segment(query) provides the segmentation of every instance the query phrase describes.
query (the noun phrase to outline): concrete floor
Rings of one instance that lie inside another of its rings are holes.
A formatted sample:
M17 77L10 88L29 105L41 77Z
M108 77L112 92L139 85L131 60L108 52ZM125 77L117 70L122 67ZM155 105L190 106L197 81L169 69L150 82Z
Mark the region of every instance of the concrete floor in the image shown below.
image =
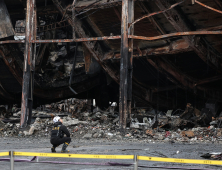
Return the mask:
M95 142L96 141L91 142L90 140L73 140L68 149L75 154L91 154L122 155L133 155L135 154L143 156L163 157L178 158L197 159L201 159L200 155L210 152L221 152L222 150L220 144L192 144L170 143L152 143L138 142L116 141L115 142L103 141L102 140ZM0 138L0 152L8 151L13 150L13 151L36 152L50 152L51 146L48 139L44 138ZM119 169L124 170L133 169L132 165L131 167L117 166L106 166L84 165L76 165L56 164L15 162L15 170L50 170L48 169L57 170L77 170L81 169L86 170L114 170ZM222 169L222 166L198 165L155 162L139 161L139 165L145 165L154 167L156 166L179 167L187 168L189 169L193 168L204 169ZM57 158L53 158L39 157L39 161L55 161L74 162L101 163L110 162L127 163L133 163L133 160L112 160L90 159ZM10 170L10 162L0 162L0 170ZM15 159L31 159L31 157L15 157ZM140 169L154 169L152 168L137 168ZM61 145L57 150L60 151L61 149ZM160 168L154 168L157 169L162 169Z

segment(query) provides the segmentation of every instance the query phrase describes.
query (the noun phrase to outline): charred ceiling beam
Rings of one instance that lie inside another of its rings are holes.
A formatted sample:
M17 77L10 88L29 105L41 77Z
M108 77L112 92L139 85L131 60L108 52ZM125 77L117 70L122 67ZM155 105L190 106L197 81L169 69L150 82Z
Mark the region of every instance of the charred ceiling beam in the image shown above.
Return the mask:
M193 36L184 36L186 37L182 37L189 43L190 46L194 51L201 59L219 72L221 73L221 66L219 60L220 56L216 54L215 50L210 47L206 40L202 39L198 40L200 41L196 43ZM171 10L165 12L164 14L167 19L178 32L186 32L190 31L190 28L189 27L182 18L184 18L184 16L182 17L175 9L171 9ZM161 9L159 10L166 10L171 4L166 0L155 0L156 5Z
M86 19L87 23L91 26L91 29L95 32L97 36L104 37L103 33L102 33L94 22L90 17L87 17ZM110 42L109 44L108 40L105 40L103 41L107 48L111 47L110 46Z
M147 59L148 62L156 69L161 73L166 76L168 80L175 84L179 87L183 89L185 87L182 85L181 84L177 79L174 79L176 78L171 76L173 75L169 74L171 73L167 71L163 68L155 61L155 62L151 59Z
M162 72L166 74L170 74L175 80L172 81L172 82L176 80L177 81L181 84L181 85L177 86L182 88L187 88L187 87L194 90L195 94L196 93L196 89L198 89L202 92L207 94L209 97L221 102L222 101L220 97L218 96L222 95L222 93L220 90L208 88L200 86L196 86L196 82L198 82L198 80L195 80L195 79L188 76L181 72L172 64L168 61L164 59L158 58L156 58L155 61L150 61L152 59L148 59L148 60L150 63L154 62L158 69L160 69L161 67ZM204 95L200 96L203 97L203 96ZM211 78L214 79L216 78ZM180 86L182 85L182 87Z
M117 7L115 7L113 8L115 13L120 21L122 20L121 17L121 13L119 11Z
M147 19L156 27L160 34L161 35L166 34L165 30L161 27L159 23L155 20L154 16L149 17ZM139 5L141 9L144 13L149 14L151 13L148 8L144 5L144 2L138 2ZM171 40L167 40L168 44L170 41Z
M181 39L182 40L179 40L172 42L168 45L162 47L150 48L147 49L134 51L133 56L135 58L142 57L159 56L173 54L178 54L184 52L192 51L192 49L189 45L185 40ZM115 54L111 52L110 52L106 54L105 55L103 61L111 59L120 59L120 55L119 53Z
M196 83L195 86L201 85L213 82L217 81L222 79L222 76L220 75L218 76L216 76L204 79L201 80Z
M39 69L41 68L42 61L44 57L44 56L47 57L49 56L49 53L46 54L46 49L47 51L48 49L47 48L48 44L43 44L43 47L40 46L39 49L38 54L37 52L36 64ZM46 56L44 55L48 55Z
M222 4L221 0L214 0L216 4L217 4L220 9L221 11L222 9Z
M158 66L167 72L171 75L179 82L185 87L188 87L192 89L194 88L195 81L196 83L197 81L181 72L181 71L174 66L168 61L164 59L159 58L155 58L155 60L154 60Z
M150 101L152 106L152 107L159 108L174 108L174 102L172 98L167 98L167 97L162 95L157 92L153 91L156 89L152 89L146 90L149 88L145 85L139 82L134 78L133 85L133 96L140 99L141 100L145 103L147 103L147 101Z
M96 9L103 8L101 9L114 7L116 6L120 6L122 4L122 0L114 0L110 1L104 0L97 1L99 0L91 0L87 1L79 1L77 5L76 4L76 9L79 10L83 10L81 11L91 9Z
M184 37L192 35L221 35L222 33L222 31L191 31L189 32L179 32L162 35L152 37L148 37L132 35L128 35L128 38L131 39L141 40L148 41L153 41L162 39L166 39L168 38L184 36ZM38 40L32 40L31 43L58 43L65 42L63 43L74 42L90 42L95 45L95 42L92 41L99 41L110 40L121 39L121 36L119 35L115 35L117 36L112 36L96 37L92 37L73 39L56 39ZM21 43L25 43L25 41L23 40L6 40L4 41L0 41L0 44Z

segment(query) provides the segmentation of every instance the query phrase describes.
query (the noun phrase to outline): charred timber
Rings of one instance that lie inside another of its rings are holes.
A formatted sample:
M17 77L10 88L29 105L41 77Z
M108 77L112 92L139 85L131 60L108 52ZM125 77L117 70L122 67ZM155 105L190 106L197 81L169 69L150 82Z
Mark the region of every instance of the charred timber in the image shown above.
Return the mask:
M187 42L183 40L178 40L176 41L169 44L171 45L162 46L164 47L150 48L142 50L138 49L136 50L138 51L134 50L133 55L134 58L142 57L159 56L170 54L176 54L184 52L192 51L192 50ZM115 53L108 53L104 56L103 60L116 59L120 59L120 55L119 53L113 54Z
M152 41L169 38L176 37L184 36L197 35L221 35L222 33L222 31L192 31L188 32L179 32L162 35L152 37L148 37L132 35L128 35L128 38L135 39L139 40ZM42 40L32 40L29 42L34 43L54 43L67 42L65 43L72 42L82 42L97 41L110 40L121 39L121 36L119 35L115 36L111 36L97 37L86 38L72 39L60 39ZM5 41L0 41L0 44L19 43L25 43L25 41L23 40L7 40Z
M23 128L27 126L27 124L31 123L32 110L33 98L33 87L34 80L33 82L34 77L33 74L34 76L33 69L34 71L33 60L34 56L33 49L33 45L31 41L35 39L36 33L36 27L35 18L36 20L35 13L35 0L27 0L27 5L26 24L26 35L25 46L24 59L23 74L22 93L21 113L20 124L21 128Z

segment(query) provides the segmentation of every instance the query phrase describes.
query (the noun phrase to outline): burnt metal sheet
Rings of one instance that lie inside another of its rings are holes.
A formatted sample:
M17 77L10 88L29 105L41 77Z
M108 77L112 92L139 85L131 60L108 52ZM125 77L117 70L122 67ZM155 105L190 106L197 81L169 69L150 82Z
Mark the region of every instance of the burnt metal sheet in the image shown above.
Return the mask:
M0 0L0 38L3 38L8 37L14 35L14 30L11 22L10 17L8 13L8 11L4 2L4 0Z

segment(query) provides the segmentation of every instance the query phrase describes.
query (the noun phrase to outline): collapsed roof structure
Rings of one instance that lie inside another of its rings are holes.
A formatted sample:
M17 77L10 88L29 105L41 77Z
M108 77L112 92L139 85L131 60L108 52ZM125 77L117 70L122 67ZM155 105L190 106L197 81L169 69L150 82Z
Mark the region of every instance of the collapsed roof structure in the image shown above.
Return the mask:
M102 108L108 106L110 101L119 103L120 125L124 129L131 111L131 106L145 107L150 106L160 109L179 108L189 102L198 108L203 106L210 99L216 102L221 102L222 90L221 44L222 24L222 2L218 0L183 0L179 1L157 0L55 0L0 0L0 104L7 104L20 103L22 108L21 127L25 127L30 121L33 106L60 100L66 98L74 97L79 98L96 99L96 103Z

